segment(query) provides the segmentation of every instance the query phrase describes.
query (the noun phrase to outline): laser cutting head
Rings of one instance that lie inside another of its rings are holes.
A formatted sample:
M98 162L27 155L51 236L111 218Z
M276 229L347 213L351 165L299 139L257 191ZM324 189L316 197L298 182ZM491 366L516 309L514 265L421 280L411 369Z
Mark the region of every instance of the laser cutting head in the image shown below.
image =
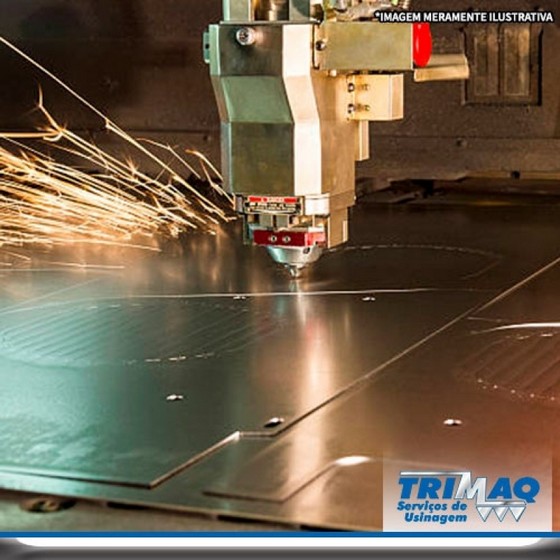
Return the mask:
M426 64L431 53L431 36L428 28L407 24L383 24L374 20L374 11L385 8L405 9L410 2L383 0L359 2L352 0L224 0L224 22L211 26L205 37L205 58L209 64L222 124L222 168L227 189L236 195L236 209L243 216L246 242L267 248L273 259L296 273L319 258L323 250L346 242L348 238L348 211L355 201L355 163L369 158L369 121L393 121L403 117L404 73Z

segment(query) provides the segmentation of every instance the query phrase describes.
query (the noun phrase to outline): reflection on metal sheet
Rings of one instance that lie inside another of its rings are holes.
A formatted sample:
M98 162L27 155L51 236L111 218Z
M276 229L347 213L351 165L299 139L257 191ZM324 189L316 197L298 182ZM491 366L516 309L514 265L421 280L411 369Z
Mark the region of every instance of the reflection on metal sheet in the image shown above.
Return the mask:
M412 209L369 208L356 212L352 244L327 255L301 279L294 282L257 250L240 247L228 231L213 239L196 236L157 255L89 249L65 254L35 255L4 270L0 292L0 487L331 528L381 528L382 468L388 461L454 468L464 467L476 454L488 468L507 457L522 471L528 457L546 457L550 436L533 428L549 420L552 409L523 402L523 421L518 427L510 402L455 375L486 335L473 335L469 315L556 258L557 209L514 208Z

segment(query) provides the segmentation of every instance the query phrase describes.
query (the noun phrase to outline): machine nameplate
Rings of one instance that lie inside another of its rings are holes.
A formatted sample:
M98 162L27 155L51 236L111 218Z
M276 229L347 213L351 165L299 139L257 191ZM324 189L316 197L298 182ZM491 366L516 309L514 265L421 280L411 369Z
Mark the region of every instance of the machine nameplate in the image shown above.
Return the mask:
M285 214L300 214L302 209L302 200L298 197L273 197L251 196L245 199L244 208L244 212L248 214L260 214L264 213Z

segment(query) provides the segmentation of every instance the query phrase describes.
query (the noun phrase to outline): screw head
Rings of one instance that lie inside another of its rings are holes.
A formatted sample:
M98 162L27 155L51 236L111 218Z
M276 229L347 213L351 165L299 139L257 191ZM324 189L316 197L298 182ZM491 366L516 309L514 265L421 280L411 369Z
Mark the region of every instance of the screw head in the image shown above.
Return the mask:
M325 40L320 40L315 43L315 47L317 51L323 51L327 48L327 44Z
M282 239L283 243L288 244L291 242L291 237L286 235Z
M238 43L242 46L249 46L255 44L257 37L257 33L255 29L248 27L242 27L237 30L236 35L236 39Z
M354 83L349 83L348 86L348 91L349 93L353 93L356 89L356 87Z

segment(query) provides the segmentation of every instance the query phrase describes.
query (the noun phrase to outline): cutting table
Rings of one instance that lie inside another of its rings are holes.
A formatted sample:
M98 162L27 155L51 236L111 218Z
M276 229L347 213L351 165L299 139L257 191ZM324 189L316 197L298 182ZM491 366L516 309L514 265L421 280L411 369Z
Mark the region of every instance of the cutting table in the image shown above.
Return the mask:
M451 195L399 205L361 203L353 211L349 243L330 251L296 280L269 258L264 249L242 245L238 222L225 227L216 237L191 235L162 245L161 252L90 246L35 252L2 250L0 260L0 477L1 530L139 530L224 529L296 527L309 529L378 530L383 529L383 473L387 465L399 468L421 465L445 470L472 469L518 473L537 465L553 476L542 483L554 486L555 526L560 527L557 493L560 386L559 334L560 210L557 199L467 196L459 199ZM16 504L28 504L39 496L63 497L52 510L79 505L50 515L22 512Z

